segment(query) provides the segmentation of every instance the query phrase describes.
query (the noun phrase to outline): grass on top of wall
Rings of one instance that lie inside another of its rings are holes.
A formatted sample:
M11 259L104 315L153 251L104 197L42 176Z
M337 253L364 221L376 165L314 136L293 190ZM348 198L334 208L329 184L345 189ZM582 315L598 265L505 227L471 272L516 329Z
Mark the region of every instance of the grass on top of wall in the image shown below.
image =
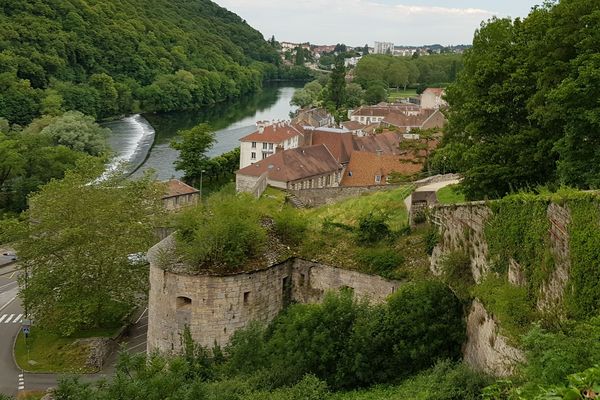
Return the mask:
M462 203L466 201L465 195L459 191L459 185L450 185L440 189L437 193L437 199L440 204L453 204Z

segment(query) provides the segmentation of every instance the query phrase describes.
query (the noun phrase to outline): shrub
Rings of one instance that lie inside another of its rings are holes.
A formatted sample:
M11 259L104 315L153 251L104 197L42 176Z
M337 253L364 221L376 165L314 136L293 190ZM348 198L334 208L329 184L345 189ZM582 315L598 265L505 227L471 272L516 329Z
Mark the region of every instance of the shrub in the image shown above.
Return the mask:
M187 210L180 214L176 222L177 234L177 249L191 265L228 271L234 270L249 259L256 257L263 251L267 236L266 231L261 225L261 216L256 206L256 200L247 194L233 195L216 193L208 199L206 205L201 205Z
M289 207L285 207L280 212L275 215L274 220L275 226L274 224L275 231L279 238L285 243L289 245L296 245L302 242L305 233L308 226L308 220L296 210Z
M437 227L433 225L426 230L423 235L426 250L427 254L431 256L435 247L436 247L439 242L440 238L439 232Z
M389 237L390 233L390 229L386 223L386 217L383 213L375 212L371 212L359 218L357 236L359 243L366 244L373 244Z
M461 299L465 300L470 297L470 289L475 283L471 269L471 261L469 255L464 251L458 250L449 253L444 256L441 261L441 268L444 281L454 290Z
M402 265L406 259L393 248L384 247L386 248L372 248L362 249L358 254L358 261L368 268L368 272L379 274L383 276L389 277L393 270Z

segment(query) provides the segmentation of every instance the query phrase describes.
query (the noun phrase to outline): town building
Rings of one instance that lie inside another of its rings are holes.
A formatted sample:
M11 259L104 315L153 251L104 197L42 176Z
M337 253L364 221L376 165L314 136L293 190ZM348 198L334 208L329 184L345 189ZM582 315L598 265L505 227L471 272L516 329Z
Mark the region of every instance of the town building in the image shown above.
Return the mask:
M421 108L426 109L438 109L446 106L449 104L442 98L445 94L445 90L442 88L427 88L421 95L420 102Z
M390 42L377 42L377 40L374 44L374 53L377 54L393 54L394 50L394 44Z
M236 172L236 188L238 192L249 192L254 193L254 188L261 183L261 180L266 180L266 185L279 188L292 190L329 187L338 187L343 173L343 167L334 157L326 146L321 144L285 150L281 150L266 159L260 161L241 169Z
M240 170L251 164L264 159L275 153L276 149L279 147L285 150L295 148L299 146L303 143L303 135L302 128L287 121L285 122L257 122L257 130L254 132L240 139Z
M333 126L335 122L334 118L326 109L322 108L313 108L309 109L302 109L298 110L297 114L292 120L292 124L304 127L310 127L317 128Z
M386 185L394 182L389 180L397 174L407 177L413 176L419 173L423 167L421 163L415 162L407 157L403 158L397 155L374 153L363 151L353 151L350 162L346 168L341 184L341 186L361 186Z
M198 203L200 194L198 190L191 186L177 179L172 179L164 183L166 186L166 193L162 198L164 206L167 211L177 211L183 208L194 205Z
M424 130L427 129L439 128L439 129L443 128L446 122L446 119L442 112L436 109L435 110L429 109L431 110L425 110L421 114L415 115L408 115L401 113L390 113L381 121L381 126L387 128L393 128L399 131L407 134L416 129Z

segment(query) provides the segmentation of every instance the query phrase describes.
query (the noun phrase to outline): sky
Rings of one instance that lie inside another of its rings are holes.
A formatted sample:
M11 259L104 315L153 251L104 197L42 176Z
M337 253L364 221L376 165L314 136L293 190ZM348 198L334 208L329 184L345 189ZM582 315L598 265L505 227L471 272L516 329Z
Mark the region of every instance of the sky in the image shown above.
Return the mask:
M314 44L329 44L344 43L351 46L362 46L366 43L373 47L374 40L392 42L397 45L452 44L471 44L474 32L482 21L494 16L515 18L526 16L531 8L537 4L541 4L543 0L213 0L222 6L237 14L268 38L274 35L278 41L307 42Z

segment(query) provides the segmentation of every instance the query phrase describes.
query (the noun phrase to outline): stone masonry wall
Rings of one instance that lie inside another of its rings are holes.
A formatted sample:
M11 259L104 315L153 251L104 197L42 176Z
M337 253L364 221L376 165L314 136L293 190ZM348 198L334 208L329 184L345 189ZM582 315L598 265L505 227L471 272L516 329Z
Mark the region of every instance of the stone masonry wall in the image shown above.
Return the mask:
M246 326L252 321L269 322L290 302L313 303L321 301L326 291L347 287L353 289L356 296L368 298L375 302L382 302L400 286L400 282L386 280L382 278L297 259L292 259L264 270L225 276L189 275L172 273L160 268L151 250L149 254L150 265L150 291L149 300L148 351L175 352L181 351L181 339L185 325L189 326L192 337L199 344L211 348L216 344L223 346L227 344L235 331Z
M369 185L371 186L349 187L345 186L339 187L296 190L290 190L291 193L297 197L300 201L308 206L313 207L335 203L344 200L348 198L360 196L364 193L371 193L381 191L396 189L404 185ZM431 184L461 178L457 174L445 174L428 177L412 183L417 187L423 186Z
M485 238L484 231L485 223L491 215L491 211L483 201L459 205L443 206L436 206L432 213L432 222L438 226L440 237L438 245L434 248L431 258L431 268L435 275L441 274L440 265L445 255L459 249L467 250L471 259L471 269L475 282L480 283L489 269L488 262L488 248Z
M432 222L438 227L440 239L431 256L431 269L434 274L441 274L441 262L446 254L459 249L466 250L470 257L472 274L476 283L480 283L490 270L488 259L488 245L485 239L485 225L492 214L491 210L483 201L456 205L434 207L431 216ZM505 338L499 334L497 322L477 298L473 303L467 321L467 333L468 339L463 350L464 358L471 366L498 376L507 376L513 371L515 363L522 360L524 356L520 350L511 346ZM542 285L537 306L540 311L546 311L557 306L562 300L569 276L570 266L569 238L567 228L571 220L570 213L568 209L552 202L547 209L547 216L550 223L549 235L550 239L550 249L554 257L555 269L546 283ZM509 260L508 280L512 285L525 285L525 277L521 267L516 261Z

